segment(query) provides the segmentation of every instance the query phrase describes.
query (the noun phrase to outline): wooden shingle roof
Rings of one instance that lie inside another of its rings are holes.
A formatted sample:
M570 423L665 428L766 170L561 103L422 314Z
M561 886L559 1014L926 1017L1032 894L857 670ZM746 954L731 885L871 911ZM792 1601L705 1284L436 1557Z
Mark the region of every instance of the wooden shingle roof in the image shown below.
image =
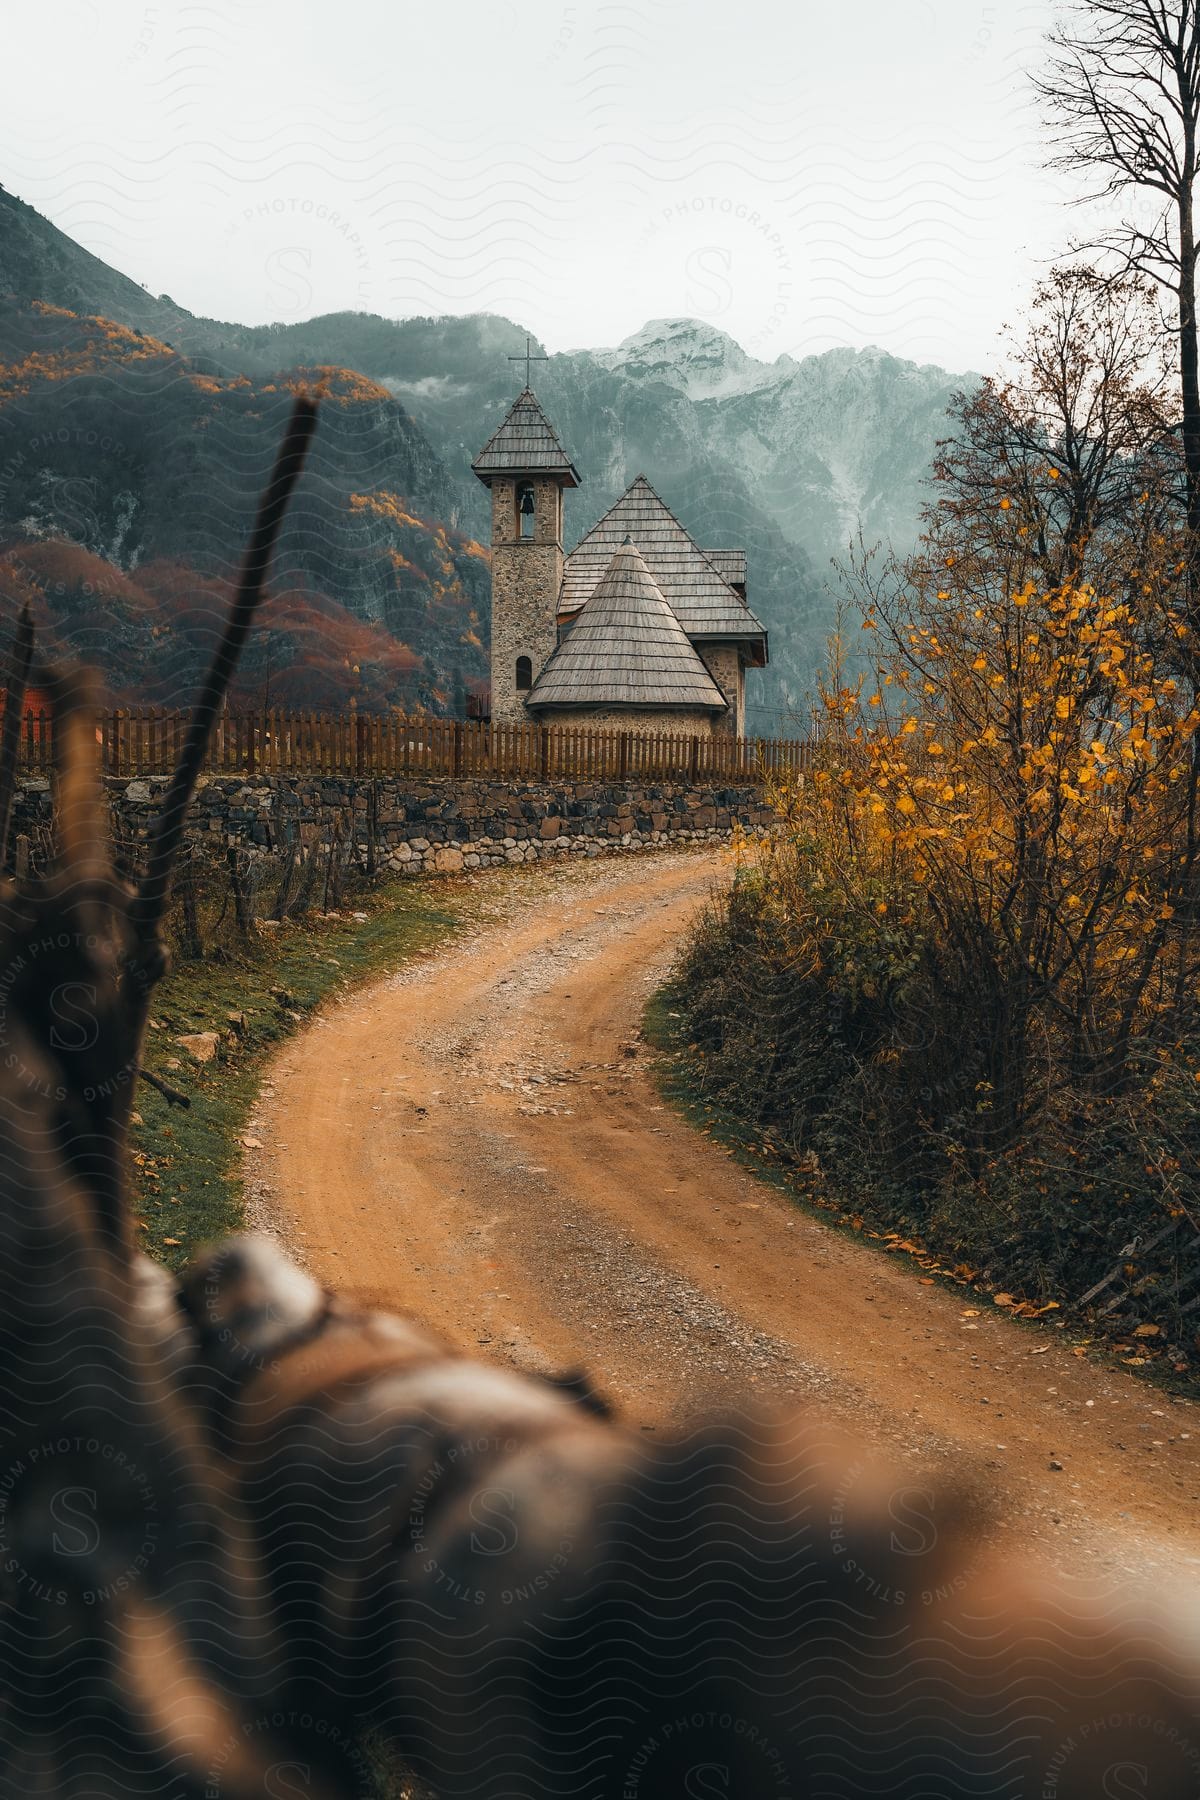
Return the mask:
M517 398L504 419L471 465L476 477L486 482L496 475L529 474L553 474L562 478L564 486L578 486L581 478L532 390L527 387Z
M653 578L689 638L701 640L752 639L765 646L766 632L760 621L734 591L722 570L701 550L643 476L639 475L626 492L584 537L566 559L559 612L573 613L589 599L604 575L615 552L627 535L636 543Z
M747 577L747 557L744 549L706 549L704 554L728 583L732 586L745 588Z
M657 585L638 547L627 539L610 556L609 565L543 669L525 701L530 710L566 707L727 709L727 703Z

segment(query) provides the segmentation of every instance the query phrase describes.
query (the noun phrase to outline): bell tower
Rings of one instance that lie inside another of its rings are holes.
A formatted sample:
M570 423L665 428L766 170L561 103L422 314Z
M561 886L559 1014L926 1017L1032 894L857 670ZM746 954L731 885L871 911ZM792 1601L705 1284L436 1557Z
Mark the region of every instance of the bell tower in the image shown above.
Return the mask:
M566 488L580 485L579 475L528 384L472 465L473 473L490 489L492 514L491 717L498 723L529 723L524 699L557 645L557 613L563 575L563 496Z

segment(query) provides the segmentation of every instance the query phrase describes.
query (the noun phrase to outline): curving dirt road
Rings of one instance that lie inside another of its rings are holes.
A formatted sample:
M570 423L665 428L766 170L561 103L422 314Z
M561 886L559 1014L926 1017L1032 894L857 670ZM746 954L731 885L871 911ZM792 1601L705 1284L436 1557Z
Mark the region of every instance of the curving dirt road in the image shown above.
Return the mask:
M911 1268L799 1211L662 1106L634 1045L642 1008L695 910L725 871L719 858L678 855L555 869L519 883L483 885L485 916L472 936L336 1005L283 1050L266 1082L254 1130L264 1142L247 1173L253 1222L277 1231L328 1285L410 1312L474 1354L544 1371L585 1365L626 1415L648 1431L746 1394L814 1402L908 1466L962 1476L1002 1504L1005 1537L1088 1576L1200 1569L1200 1408L1075 1357L1056 1332L1032 1333L972 1297L920 1285Z

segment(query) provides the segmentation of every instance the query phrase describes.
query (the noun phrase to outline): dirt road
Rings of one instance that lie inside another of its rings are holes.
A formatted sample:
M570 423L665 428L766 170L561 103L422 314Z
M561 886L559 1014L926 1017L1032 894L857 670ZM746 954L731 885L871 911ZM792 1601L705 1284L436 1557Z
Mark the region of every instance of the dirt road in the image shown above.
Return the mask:
M627 1416L648 1431L746 1394L813 1402L909 1466L968 1475L1003 1503L1005 1532L1014 1542L1089 1575L1200 1569L1200 1408L1075 1357L1056 1332L1031 1333L975 1297L921 1285L910 1267L800 1211L664 1108L632 1044L642 1011L696 907L726 872L717 857L669 856L556 870L498 896L473 936L337 1005L283 1050L265 1086L255 1130L265 1144L248 1171L251 1209L332 1286L412 1313L473 1354L540 1370L586 1366Z

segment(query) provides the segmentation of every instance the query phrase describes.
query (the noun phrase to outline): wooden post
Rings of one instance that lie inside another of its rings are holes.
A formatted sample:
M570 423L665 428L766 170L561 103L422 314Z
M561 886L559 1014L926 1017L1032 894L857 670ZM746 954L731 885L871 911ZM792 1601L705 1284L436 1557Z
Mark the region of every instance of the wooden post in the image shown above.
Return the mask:
M366 758L366 747L367 719L362 716L355 716L354 771L356 777L361 777L364 773Z
M463 757L463 726L461 721L455 720L452 727L452 773L454 778L461 778Z
M700 740L698 736L693 736L691 744L690 771L690 779L694 784L698 781L699 769Z

